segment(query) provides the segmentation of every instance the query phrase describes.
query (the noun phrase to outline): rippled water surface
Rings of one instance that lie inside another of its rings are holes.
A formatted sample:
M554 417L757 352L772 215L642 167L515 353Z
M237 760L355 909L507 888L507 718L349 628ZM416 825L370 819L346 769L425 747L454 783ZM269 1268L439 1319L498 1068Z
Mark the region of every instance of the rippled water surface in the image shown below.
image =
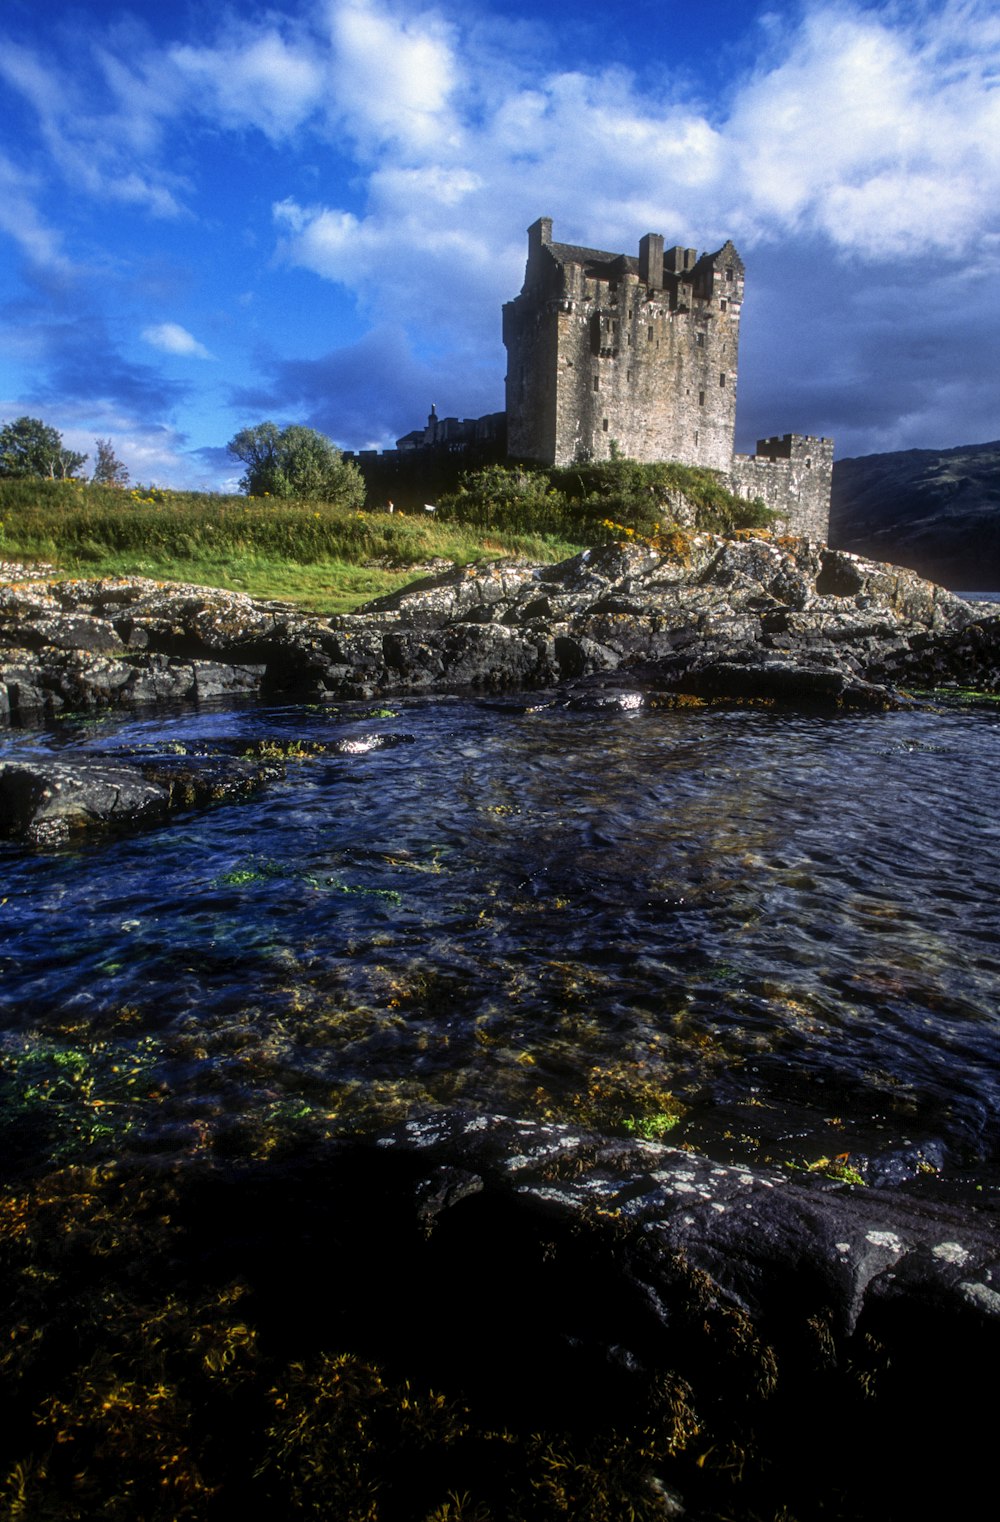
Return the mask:
M289 762L286 780L248 802L181 817L159 831L46 855L3 846L2 1071L10 1145L66 1156L101 1148L266 1154L291 1133L341 1133L451 1101L658 1135L747 1160L871 1156L915 1147L944 1169L995 1177L1000 971L1000 822L996 800L1000 715L984 709L823 718L752 710L571 707L545 698L537 706L437 699L373 709L254 708L72 726L6 739L7 748L81 746L92 752L191 745L237 752L254 742L353 741L344 751Z

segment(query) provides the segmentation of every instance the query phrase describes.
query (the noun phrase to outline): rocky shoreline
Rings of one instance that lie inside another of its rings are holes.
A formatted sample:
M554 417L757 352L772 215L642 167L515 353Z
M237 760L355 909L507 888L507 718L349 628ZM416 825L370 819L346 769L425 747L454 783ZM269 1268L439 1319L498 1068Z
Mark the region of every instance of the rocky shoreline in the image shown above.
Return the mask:
M330 702L438 692L509 692L557 688L614 700L624 687L640 687L660 701L794 702L840 710L886 709L907 701L907 688L949 685L1000 691L1000 620L911 573L803 540L678 534L669 549L626 543L595 548L557 565L535 566L505 562L458 569L416 583L355 613L326 618L221 590L133 578L89 580L24 576L0 581L0 720L28 726L64 715L254 698ZM42 767L26 757L0 766L0 832L49 845L79 830L159 822L176 809L237 796L282 774L280 764L224 763L210 756L136 761L119 755L112 776L105 762L66 759Z

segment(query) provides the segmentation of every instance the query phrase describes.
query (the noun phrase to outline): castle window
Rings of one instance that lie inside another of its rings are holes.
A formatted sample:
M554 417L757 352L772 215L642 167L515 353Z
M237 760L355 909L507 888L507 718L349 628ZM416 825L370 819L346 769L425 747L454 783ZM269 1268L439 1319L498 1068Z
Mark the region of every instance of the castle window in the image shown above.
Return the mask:
M593 389L596 393L599 389L599 376L595 375L593 378Z
M726 377L725 373L720 373L719 379L719 383L720 387L725 387L726 383Z
M700 431L695 429L694 438L694 442L696 447L698 446L700 439Z
M726 298L722 298L720 301L720 310L723 311L727 310L728 303Z
M602 420L602 428L604 432L608 432L609 425L607 417Z
M705 399L705 395L704 391L699 391L699 405L704 407Z
M696 343L698 347L704 347L705 341L705 336L703 332L698 332L696 335Z
M733 268L730 266L726 268L725 274L727 282L732 282L734 278L734 273Z
M654 335L654 330L652 326L648 326L648 341L652 343Z

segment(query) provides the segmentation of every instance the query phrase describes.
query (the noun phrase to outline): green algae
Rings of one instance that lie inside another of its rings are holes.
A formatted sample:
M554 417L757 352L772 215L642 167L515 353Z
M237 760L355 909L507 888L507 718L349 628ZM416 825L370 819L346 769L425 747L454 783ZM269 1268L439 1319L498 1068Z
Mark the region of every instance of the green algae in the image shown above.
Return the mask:
M45 1135L48 1154L57 1160L106 1150L110 1143L119 1144L142 1123L150 1103L150 1087L158 1059L158 1043L151 1035L128 1043L112 1039L90 1039L71 1045L52 1036L8 1038L0 1055L0 1134L6 1134L8 1147L17 1150L32 1137L37 1145L40 1132Z
M939 703L945 706L986 706L993 707L1000 704L1000 693L994 691L958 686L948 686L937 688L915 688L909 689L908 695L925 702Z
M863 1187L867 1186L868 1181L849 1162L849 1154L845 1153L833 1158L823 1156L810 1163L799 1164L791 1163L786 1164L791 1168L798 1168L812 1174L818 1174L835 1181Z
M687 1106L676 1097L667 1085L665 1072L648 1064L636 1062L618 1062L593 1067L587 1075L584 1085L559 1095L550 1094L541 1088L536 1094L536 1101L546 1119L565 1119L591 1130L632 1135L651 1141L659 1140L678 1125L687 1111Z
M402 896L397 890L380 888L348 881L338 874L323 874L292 866L272 859L251 857L243 865L234 867L218 876L214 881L216 886L245 887L281 879L300 883L315 891L327 891L353 897L364 897L381 899L394 905L402 904Z

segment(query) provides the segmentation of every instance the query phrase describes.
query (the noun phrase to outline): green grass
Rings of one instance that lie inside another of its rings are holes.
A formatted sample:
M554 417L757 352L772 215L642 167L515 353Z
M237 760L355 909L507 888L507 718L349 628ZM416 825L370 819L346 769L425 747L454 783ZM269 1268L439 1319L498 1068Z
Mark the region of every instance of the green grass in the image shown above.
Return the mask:
M289 600L315 611L338 612L394 590L420 575L429 561L444 560L459 565L513 555L548 562L574 554L584 542L560 535L510 530L488 532L457 522L441 523L426 515L357 511L314 502L300 503L137 488L130 491L96 488L77 482L2 480L0 484L0 556L8 560L46 561L68 576L144 575L159 580L181 580L242 591L256 597Z
M459 491L440 499L438 515L361 510L321 502L169 491L157 488L114 489L72 480L0 479L0 556L14 561L46 561L67 577L137 575L217 586L264 598L295 602L308 610L335 614L400 588L436 561L460 565L512 555L543 563L567 558L585 545L659 534L675 493L686 497L698 528L717 531L765 527L775 516L761 504L733 497L716 473L668 462L649 464L618 460L557 470L496 466L465 474Z

